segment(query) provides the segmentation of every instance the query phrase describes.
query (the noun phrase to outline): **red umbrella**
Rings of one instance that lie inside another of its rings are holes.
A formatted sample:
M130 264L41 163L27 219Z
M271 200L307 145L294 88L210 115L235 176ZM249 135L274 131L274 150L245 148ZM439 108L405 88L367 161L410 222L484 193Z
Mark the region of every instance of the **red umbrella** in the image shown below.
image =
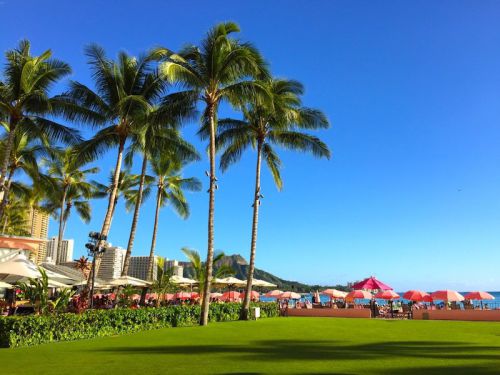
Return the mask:
M387 290L385 291L381 291L377 293L374 297L378 299L382 299L391 300L400 298L400 296L395 292L391 290Z
M373 276L372 276L360 282L353 285L352 284L352 289L380 290L392 290L393 288L385 284L378 280Z
M432 299L431 295L428 294L424 296L423 297L422 301L424 302L428 302L432 303L433 301L433 297Z
M355 290L350 292L346 295L346 299L372 299L373 295L369 292L364 290Z
M492 300L496 298L492 295L486 292L478 291L473 291L475 292L471 292L465 295L464 298L468 300Z
M258 300L260 298L260 294L256 291L252 291L250 295L250 299L253 300ZM240 296L241 299L244 299L245 297L245 293L241 293Z
M430 296L428 293L418 290L410 290L405 293L404 292L403 298L410 301L416 301L414 302L424 301L424 298L427 296L431 297ZM432 301L427 301L429 302L433 301L431 300Z
M263 296L267 297L272 298L278 298L282 293L283 295L283 291L279 290L273 290L268 292Z
M221 298L221 300L228 302L233 301L240 299L240 293L236 291L227 291L229 292L224 292Z
M158 294L156 293L149 293L147 294L146 295L146 300L153 299L158 299Z
M431 294L431 296L433 300L450 301L463 301L464 297L459 293L455 291L451 290L441 290L435 292Z
M116 294L114 293L109 293L108 292L107 297L112 300L116 299Z
M179 292L174 295L174 299L179 299L184 300L188 299L197 298L192 295L197 293L185 292Z

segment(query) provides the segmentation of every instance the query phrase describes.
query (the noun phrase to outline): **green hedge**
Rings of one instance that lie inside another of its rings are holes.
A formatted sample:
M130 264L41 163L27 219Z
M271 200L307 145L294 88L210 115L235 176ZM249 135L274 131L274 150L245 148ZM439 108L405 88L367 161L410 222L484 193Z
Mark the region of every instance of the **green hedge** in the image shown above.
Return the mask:
M81 314L66 313L57 315L14 317L0 317L0 347L22 347L57 341L64 341L100 337L166 327L189 326L198 324L200 312L200 306L175 306L155 308L99 310L89 310ZM209 320L214 322L239 320L241 305L236 303L226 303L224 304L210 304ZM252 305L261 307L261 318L278 316L278 307L276 303L256 303Z

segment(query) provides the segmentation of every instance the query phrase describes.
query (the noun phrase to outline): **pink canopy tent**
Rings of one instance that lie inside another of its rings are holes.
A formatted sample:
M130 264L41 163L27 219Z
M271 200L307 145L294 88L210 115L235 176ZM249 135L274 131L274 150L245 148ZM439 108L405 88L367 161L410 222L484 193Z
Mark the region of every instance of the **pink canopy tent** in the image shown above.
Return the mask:
M467 300L492 300L496 298L492 295L486 292L478 291L474 291L465 295L464 298Z
M410 290L405 293L404 292L403 298L410 301L418 302L423 301L426 296L430 296L429 294L423 291L417 290ZM430 301L425 301L426 302L431 302L432 300Z
M463 301L464 297L459 293L455 291L451 290L441 290L430 294L433 300L437 300L451 302L456 302Z
M362 289L369 290L392 290L393 288L385 284L377 279L373 276L367 278L360 282L353 285L352 284L352 289L358 290Z
M400 298L400 296L395 292L391 290L387 290L385 291L381 291L376 294L375 295L374 297L378 299L392 300Z
M228 292L224 292L223 295L219 298L223 301L230 302L239 300L241 297L240 298L240 293L236 291L226 291Z
M192 292L177 292L179 293L175 293L173 298L176 299L186 300L187 299L194 299L199 298L199 297L198 293Z

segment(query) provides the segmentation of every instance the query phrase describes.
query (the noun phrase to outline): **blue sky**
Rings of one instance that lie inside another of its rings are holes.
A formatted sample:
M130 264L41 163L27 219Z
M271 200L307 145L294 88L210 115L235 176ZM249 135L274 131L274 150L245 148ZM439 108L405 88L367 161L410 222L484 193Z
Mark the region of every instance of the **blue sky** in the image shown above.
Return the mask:
M199 1L82 1L0 1L0 51L14 47L21 38L31 39L35 52L52 47L55 56L70 63L74 71L72 78L91 85L82 50L90 41L100 43L112 57L121 49L136 54L160 44L176 50L187 42L197 43L211 25L229 19L241 24L241 38L254 42L269 62L276 76L298 79L306 86L305 104L325 110L333 128L320 134L333 151L332 161L317 160L309 156L283 152L285 189L279 194L265 169L263 176L264 199L261 210L256 266L288 279L327 284L341 283L375 275L398 290L420 288L431 290L439 288L500 290L500 43L499 2L491 1L390 2L386 1L263 1L242 2L213 1L209 4ZM221 176L216 199L216 248L247 257L250 239L251 207L255 155L249 151L239 164ZM207 193L189 194L192 216L183 222L167 208L162 210L157 251L163 257L183 259L179 248L186 245L206 253ZM75 216L69 221L67 237L76 239L76 255L82 254L88 230L99 230L105 209L105 200L94 202L93 220L87 227ZM154 205L151 198L142 209L134 254L149 254ZM109 238L114 245L126 246L131 218L120 205ZM207 158L187 168L184 175L200 177L206 187ZM96 179L106 180L115 159L114 151L98 161L102 171ZM204 146L194 135L197 123L185 127L184 134L202 151ZM55 234L58 226L52 221L49 233Z

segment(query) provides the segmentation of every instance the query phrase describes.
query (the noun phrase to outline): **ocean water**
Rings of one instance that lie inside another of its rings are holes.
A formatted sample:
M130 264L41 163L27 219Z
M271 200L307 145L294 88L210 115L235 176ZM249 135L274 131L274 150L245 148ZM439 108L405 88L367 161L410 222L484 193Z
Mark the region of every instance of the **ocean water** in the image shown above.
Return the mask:
M496 292L489 291L489 293L496 298L493 300L473 301L474 305L480 305L483 301L483 305L488 303L488 306L500 308L500 291L494 291ZM301 300L303 302L307 301L312 301L312 294L303 294ZM321 302L325 303L330 301L330 298L328 296L320 294L320 298ZM261 301L273 301L276 299L264 297L261 297ZM386 304L388 301L377 299L377 303L380 305ZM369 300L356 300L360 303L369 303ZM401 298L394 301L407 302L407 300ZM406 292L396 292L400 295L402 295ZM463 295L469 292L458 292Z

